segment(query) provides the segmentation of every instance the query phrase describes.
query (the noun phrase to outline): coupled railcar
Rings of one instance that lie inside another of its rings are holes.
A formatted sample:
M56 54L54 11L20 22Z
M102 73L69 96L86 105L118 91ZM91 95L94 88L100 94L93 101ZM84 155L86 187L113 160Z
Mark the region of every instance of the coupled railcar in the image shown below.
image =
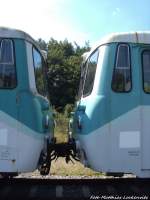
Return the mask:
M137 32L135 33L129 33L113 34L105 38L94 48L88 53L82 67L79 93L79 97L73 117L72 127L77 146L80 159L87 166L97 171L113 174L118 173L132 173L139 177L150 177L150 32Z
M0 174L4 176L17 174L21 172L30 172L38 168L43 174L49 171L46 164L47 160L47 144L53 137L53 117L50 104L47 98L46 85L46 60L44 52L42 52L37 44L29 35L24 32L17 30L5 28L0 28Z

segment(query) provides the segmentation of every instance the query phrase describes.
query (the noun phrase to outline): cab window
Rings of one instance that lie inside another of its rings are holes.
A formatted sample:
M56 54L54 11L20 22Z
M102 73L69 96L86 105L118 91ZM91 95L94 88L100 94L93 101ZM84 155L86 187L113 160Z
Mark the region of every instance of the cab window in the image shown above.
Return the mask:
M142 57L143 67L143 86L144 90L146 93L150 93L150 50L145 50L143 53Z
M11 89L16 87L17 80L16 76L16 72L14 58L14 48L13 41L9 39L2 39L0 42L0 88L7 89Z
M131 68L130 53L129 46L126 44L120 44L117 49L117 53L115 65L113 73L112 83L112 87L113 91L118 92L129 92L131 89Z
M83 96L87 96L91 94L93 88L95 75L97 65L98 59L98 55L99 53L98 48L89 58L87 61L86 66L85 65L86 72L85 72L86 74L85 79L83 92Z
M36 86L38 93L44 96L46 95L45 84L44 75L44 71L43 66L44 68L44 63L41 53L35 48L33 48L33 57L35 73L35 78Z

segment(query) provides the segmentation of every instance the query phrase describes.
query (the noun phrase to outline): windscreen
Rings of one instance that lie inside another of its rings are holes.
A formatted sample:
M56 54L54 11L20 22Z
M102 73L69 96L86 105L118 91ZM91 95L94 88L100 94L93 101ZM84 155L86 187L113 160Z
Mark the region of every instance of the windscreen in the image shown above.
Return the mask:
M92 92L94 81L96 69L98 58L99 51L97 48L89 57L85 62L84 60L81 66L81 70L80 83L78 97L80 100L81 96L86 96L90 95L91 91Z
M16 75L15 63L14 54L14 45L12 40L10 39L2 39L0 42L0 88L5 89L11 89L16 87L17 80Z

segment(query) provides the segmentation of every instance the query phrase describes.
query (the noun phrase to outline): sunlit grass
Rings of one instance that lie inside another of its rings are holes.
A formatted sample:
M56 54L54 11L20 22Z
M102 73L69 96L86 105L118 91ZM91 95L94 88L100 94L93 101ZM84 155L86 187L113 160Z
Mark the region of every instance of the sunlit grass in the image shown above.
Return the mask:
M51 175L70 176L99 176L102 174L97 172L96 172L90 169L85 167L79 162L74 161L74 164L70 161L68 164L66 163L64 158L58 158L58 159L55 163L55 161L52 162L51 171ZM56 113L56 117L55 117L56 122L55 135L57 142L57 143L66 142L67 142L67 138L68 124L68 120L69 120L65 115L60 113Z
M68 127L68 123L69 119L65 117L65 115L61 113L57 113L55 119L56 124L55 131L55 135L57 143L66 142L67 142L67 137Z

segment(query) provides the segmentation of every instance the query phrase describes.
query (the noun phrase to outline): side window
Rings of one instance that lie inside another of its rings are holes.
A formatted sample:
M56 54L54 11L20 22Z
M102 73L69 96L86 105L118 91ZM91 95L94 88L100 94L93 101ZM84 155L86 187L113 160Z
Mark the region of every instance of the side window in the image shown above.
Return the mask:
M129 46L126 44L120 44L117 49L117 54L116 61L113 73L112 83L112 87L113 91L118 92L129 92L131 89L131 68L130 53Z
M16 72L14 60L14 52L13 41L9 39L3 39L2 41L1 39L0 50L0 88L7 89L11 89L16 87L17 80L16 76Z
M35 72L35 77L36 85L38 93L44 96L45 96L45 91L46 93L45 88L44 74L43 65L43 59L39 51L34 48L33 49L33 57Z
M86 64L86 74L85 79L83 92L83 96L87 96L90 95L91 91L92 92L94 81L97 64L99 51L98 52L98 48L89 58Z
M142 58L143 64L142 62L143 66L143 86L144 90L146 93L150 93L150 50L145 50L143 53Z

